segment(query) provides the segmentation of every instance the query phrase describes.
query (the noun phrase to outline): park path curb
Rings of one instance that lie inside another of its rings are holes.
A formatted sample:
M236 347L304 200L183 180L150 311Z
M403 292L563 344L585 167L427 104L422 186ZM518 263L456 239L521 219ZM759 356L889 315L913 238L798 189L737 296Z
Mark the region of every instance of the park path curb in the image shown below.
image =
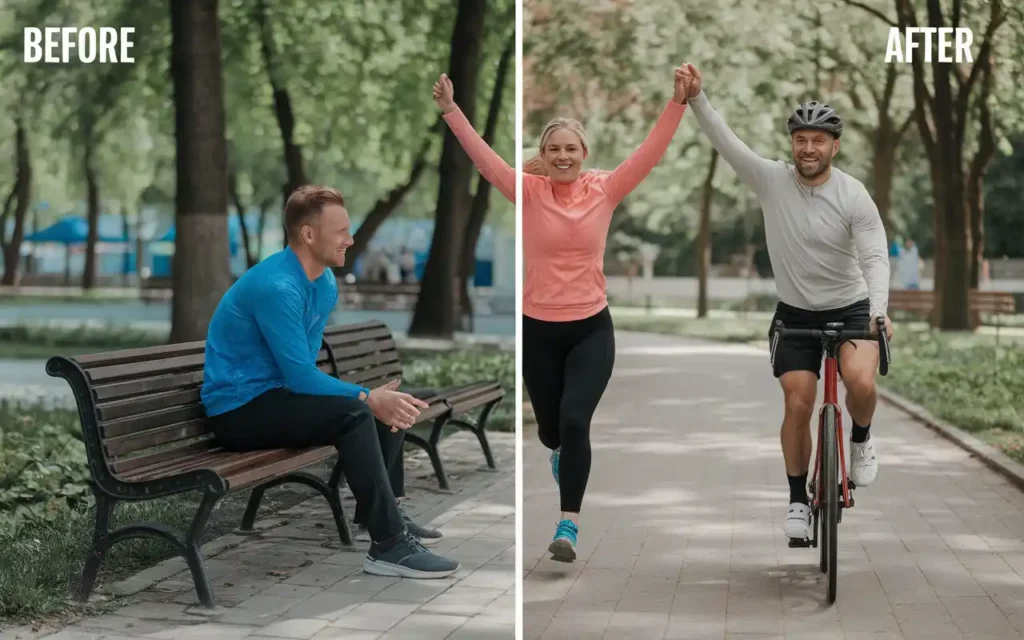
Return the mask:
M1010 458L999 450L968 433L936 417L923 407L886 389L878 387L878 395L881 400L911 416L918 422L959 446L1008 479L1020 489L1024 490L1024 466Z

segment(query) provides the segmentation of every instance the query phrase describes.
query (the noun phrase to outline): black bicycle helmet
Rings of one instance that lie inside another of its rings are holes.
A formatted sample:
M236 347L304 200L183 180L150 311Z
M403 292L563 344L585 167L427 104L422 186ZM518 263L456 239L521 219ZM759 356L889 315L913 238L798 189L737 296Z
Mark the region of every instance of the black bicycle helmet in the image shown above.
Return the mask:
M834 108L827 104L816 101L811 101L799 105L787 121L787 129L790 134L799 129L810 129L826 131L837 138L841 137L843 130L843 121Z

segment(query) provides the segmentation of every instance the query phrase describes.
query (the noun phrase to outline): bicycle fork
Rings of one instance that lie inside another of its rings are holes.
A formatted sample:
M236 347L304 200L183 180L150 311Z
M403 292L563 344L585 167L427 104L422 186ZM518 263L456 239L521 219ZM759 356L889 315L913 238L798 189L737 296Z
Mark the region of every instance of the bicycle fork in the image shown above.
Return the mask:
M819 425L814 468L811 477L817 479L820 470L823 453L823 435L825 427L825 411L830 405L834 408L836 416L835 424L842 497L842 508L849 508L853 506L845 463L845 448L842 423L843 412L838 403L838 372L837 359L829 356L825 361L825 398L819 410ZM821 506L823 497L822 488L826 481L816 482L813 508L816 510ZM826 480L829 487L834 491L834 478Z

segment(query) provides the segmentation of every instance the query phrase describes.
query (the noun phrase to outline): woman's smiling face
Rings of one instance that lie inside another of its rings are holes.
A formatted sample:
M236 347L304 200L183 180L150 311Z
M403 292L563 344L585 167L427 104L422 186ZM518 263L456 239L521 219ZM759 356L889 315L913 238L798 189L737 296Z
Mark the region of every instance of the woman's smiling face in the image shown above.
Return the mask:
M542 156L546 165L549 178L554 182L567 183L575 181L579 176L583 162L586 157L586 151L579 136L567 128L560 128L551 132L546 141L542 150Z

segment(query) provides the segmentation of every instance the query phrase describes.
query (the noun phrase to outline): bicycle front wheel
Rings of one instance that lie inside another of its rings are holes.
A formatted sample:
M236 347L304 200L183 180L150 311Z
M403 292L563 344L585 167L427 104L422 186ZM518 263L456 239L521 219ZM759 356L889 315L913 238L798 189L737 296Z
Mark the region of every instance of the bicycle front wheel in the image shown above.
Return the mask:
M837 548L837 536L839 509L839 495L838 490L839 470L837 434L837 415L835 407L828 406L824 409L822 437L821 492L824 499L822 525L822 537L826 543L822 550L822 564L827 576L827 592L829 604L835 603L838 567Z

